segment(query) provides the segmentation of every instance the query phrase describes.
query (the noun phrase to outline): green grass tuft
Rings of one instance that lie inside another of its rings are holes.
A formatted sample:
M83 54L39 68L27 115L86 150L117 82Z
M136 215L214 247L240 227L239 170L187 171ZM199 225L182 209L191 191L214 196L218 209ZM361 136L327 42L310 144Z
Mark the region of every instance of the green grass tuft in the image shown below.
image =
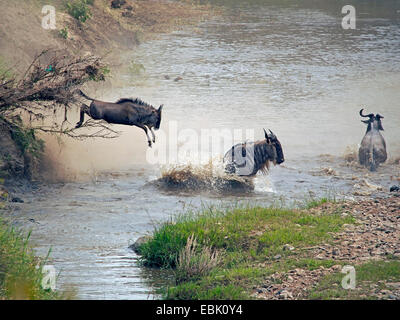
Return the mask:
M67 12L73 17L77 20L83 23L85 22L92 17L92 14L90 9L88 5L93 5L93 0L75 0L67 3L66 4Z
M0 299L11 300L48 300L65 299L66 297L61 293L42 288L41 283L43 278L42 269L48 258L40 259L35 256L29 245L30 233L25 235L20 231L11 227L0 220Z
M322 198L317 200L313 199L308 201L305 206L306 209L311 209L317 207L321 205L329 202L328 198Z
M213 287L207 287L200 283L190 282L186 282L188 283L183 283L175 287L168 288L165 298L169 300L243 300L249 298L242 288L232 285L223 286L221 285L217 285Z

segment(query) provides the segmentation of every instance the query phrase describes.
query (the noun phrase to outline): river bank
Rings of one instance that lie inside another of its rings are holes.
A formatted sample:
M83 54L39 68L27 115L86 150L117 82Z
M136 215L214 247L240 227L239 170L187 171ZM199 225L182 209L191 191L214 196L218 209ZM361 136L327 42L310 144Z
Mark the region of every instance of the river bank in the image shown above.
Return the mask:
M36 257L32 248L29 242L30 233L27 234L23 231L12 227L0 219L0 300L56 300L72 298L71 295L65 295L60 291L54 291L45 285L50 284L45 280L46 273L43 268L46 263L46 258L42 258ZM2 199L0 199L0 210L3 205ZM3 196L0 189L0 197Z
M27 0L17 2L0 1L0 10L5 13L2 18L0 36L0 79L8 80L15 77L17 79L24 74L35 58L45 50L58 50L68 56L85 56L94 55L102 58L107 76L101 85L97 82L85 84L85 91L90 92L99 86L117 88L126 84L117 75L135 66L127 52L132 52L140 43L153 39L161 34L196 24L216 13L210 6L193 4L180 1L111 1L99 0L95 1L75 0L68 4L64 1L58 0L47 1L46 5L55 8L54 26L50 28L43 27L43 21L51 21L47 18L50 11L38 1ZM11 132L0 114L0 177L9 180L17 179L42 180L58 174L53 155L62 149L53 145L64 140L63 136L60 141L44 133L36 136L34 132L21 126L18 136Z
M212 15L212 9L208 6L176 1L97 1L76 0L67 5L65 1L52 0L45 3L27 0L15 2L0 1L0 8L2 15L0 34L0 79L5 82L14 77L18 80L36 56L46 49L57 50L73 56L87 56L91 54L102 57L109 73L104 85L109 87L121 85L121 81L114 75L132 66L126 51L134 50L140 43L154 38L161 33L167 33L190 25L194 25ZM26 201L26 197L35 191L35 182L46 180L43 175L51 176L54 168L51 164L53 149L47 147L48 139L58 140L58 147L62 148L62 140L43 134L36 136L34 131L22 125L11 131L8 121L0 116L0 217L9 215ZM20 229L12 218L6 222L0 219L0 299L60 299L64 298L60 293L43 290L40 285L43 276L41 268L36 269L36 265L47 261L36 256L31 247L30 234L24 228ZM42 10L46 4L55 7L55 29L47 29L43 27L42 20L46 15ZM34 221L25 214L24 220Z
M155 38L158 34L167 33L191 25L196 24L215 13L211 7L206 5L200 5L183 1L166 1L162 0L148 1L126 0L122 1L100 0L73 0L68 4L62 0L51 0L46 2L31 0L13 2L0 0L0 9L3 14L1 23L0 52L4 62L8 62L9 66L21 72L30 64L33 58L45 48L62 49L69 53L79 54L90 51L99 56L105 56L106 62L122 65L121 53L134 48L144 41ZM50 12L48 6L54 7L55 11L54 19L49 16ZM46 26L53 22L53 26Z
M400 216L400 193L372 200L365 200L332 202L325 199L309 203L302 209L264 208L260 207L248 208L234 207L225 211L210 208L200 212L181 215L159 227L149 240L136 249L141 255L143 264L152 266L174 269L176 285L164 288L164 297L168 299L400 299L400 252L398 245L400 238L399 220ZM352 290L342 289L341 282L344 276L341 272L344 265L349 265L355 267L357 286Z

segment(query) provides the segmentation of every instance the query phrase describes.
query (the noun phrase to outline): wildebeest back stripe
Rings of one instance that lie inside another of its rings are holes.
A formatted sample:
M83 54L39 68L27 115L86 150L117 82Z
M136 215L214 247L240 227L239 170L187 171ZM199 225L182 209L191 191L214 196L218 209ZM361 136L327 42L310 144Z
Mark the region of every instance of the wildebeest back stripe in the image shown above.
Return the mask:
M127 102L129 102L142 106L155 108L153 106L145 102L138 98L134 99L130 98L121 98L115 103L117 104L121 104Z

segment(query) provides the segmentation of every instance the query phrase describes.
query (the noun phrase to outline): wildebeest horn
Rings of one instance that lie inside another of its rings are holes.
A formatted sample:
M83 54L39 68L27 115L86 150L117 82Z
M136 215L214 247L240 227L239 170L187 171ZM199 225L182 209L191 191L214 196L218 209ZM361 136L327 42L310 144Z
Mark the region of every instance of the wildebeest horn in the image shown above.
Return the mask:
M373 113L367 115L363 115L362 113L364 109L361 109L359 113L361 117L372 117L373 115Z
M160 112L161 112L163 108L163 104L162 106L161 104L158 110Z
M276 136L269 128L269 132L271 133L271 138L275 138Z
M265 129L263 128L265 135L265 137L268 144L270 142L270 138L267 133Z

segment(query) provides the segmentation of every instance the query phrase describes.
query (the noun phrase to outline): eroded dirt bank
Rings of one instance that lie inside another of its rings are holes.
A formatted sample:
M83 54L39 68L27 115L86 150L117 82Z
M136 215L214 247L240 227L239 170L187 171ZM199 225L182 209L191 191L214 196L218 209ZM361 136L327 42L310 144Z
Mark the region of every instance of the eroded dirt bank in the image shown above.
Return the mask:
M120 5L112 5L116 1L104 0L86 1L84 13L75 14L68 11L67 3L81 3L85 1L78 0L74 1L52 0L44 2L35 0L13 1L0 0L0 9L2 13L2 18L0 32L0 54L8 62L10 66L20 71L31 62L33 57L48 47L62 49L78 54L89 50L93 53L100 56L107 54L107 59L116 63L121 62L119 54L125 50L133 48L142 41L152 38L157 34L168 32L178 29L186 25L197 23L211 14L210 7L191 4L179 1L165 1L161 0L149 1L139 1L135 0L117 1ZM42 28L42 20L49 12L41 13L45 5L52 5L56 10L55 30ZM88 18L84 21L79 20L84 20L83 16Z

